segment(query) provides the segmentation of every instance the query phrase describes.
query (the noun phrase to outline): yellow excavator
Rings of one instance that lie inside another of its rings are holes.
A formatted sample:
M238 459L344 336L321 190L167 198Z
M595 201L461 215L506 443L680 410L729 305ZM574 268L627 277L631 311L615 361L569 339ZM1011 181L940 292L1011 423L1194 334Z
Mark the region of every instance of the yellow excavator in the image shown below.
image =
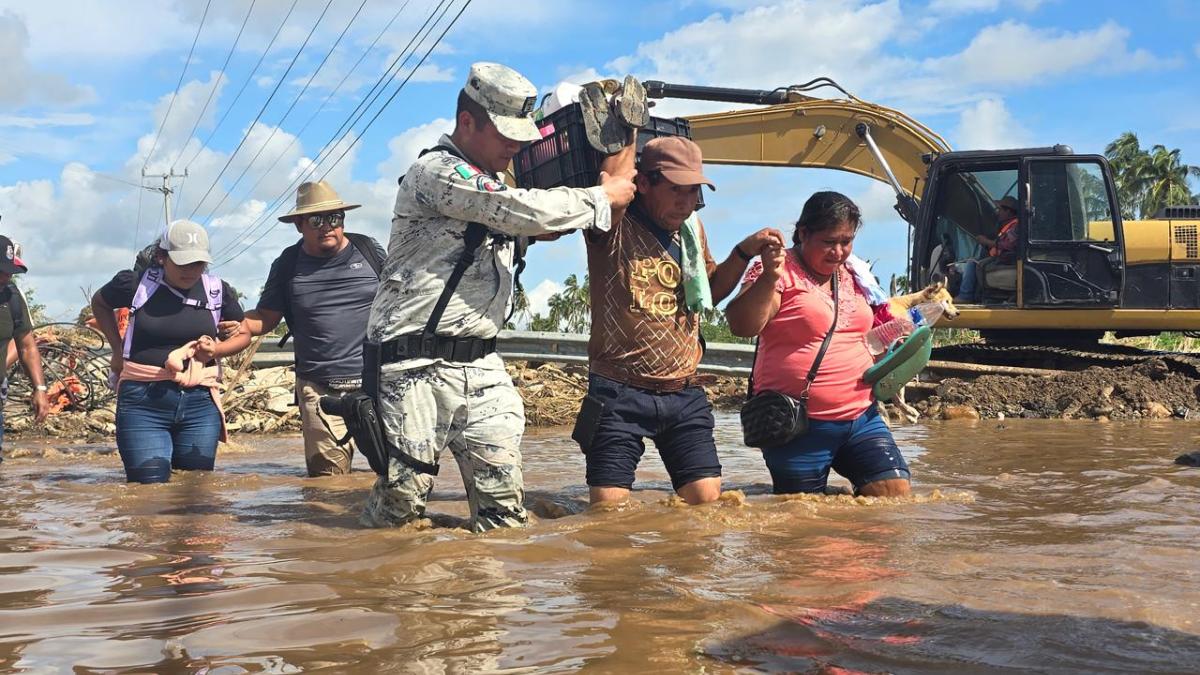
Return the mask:
M1077 154L1067 146L956 152L934 131L900 111L859 99L825 77L807 83L768 91L645 82L650 98L678 98L757 106L689 117L692 138L701 146L705 162L715 164L839 169L885 182L896 192L896 211L910 225L908 279L911 288L922 287L938 274L957 269L955 262L980 256L975 235L995 238L998 228L995 205L1004 197L1015 197L1020 204L1019 243L1015 265L991 267L979 302L962 306L953 326L978 329L989 342L1030 343L1093 342L1108 330L1121 337L1200 329L1200 206L1171 207L1147 220L1122 220L1111 169L1103 155ZM838 89L842 98L816 98L809 93L824 86Z

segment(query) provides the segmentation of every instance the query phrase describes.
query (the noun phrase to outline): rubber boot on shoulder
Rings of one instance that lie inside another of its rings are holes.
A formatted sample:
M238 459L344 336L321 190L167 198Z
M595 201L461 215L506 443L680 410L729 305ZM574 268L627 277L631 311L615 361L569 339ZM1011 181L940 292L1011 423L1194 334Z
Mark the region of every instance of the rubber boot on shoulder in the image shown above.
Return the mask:
M625 77L621 88L614 100L614 105L617 115L624 124L635 129L643 128L649 124L649 112L646 91L641 82L631 74Z
M609 100L602 86L598 83L589 83L584 85L580 95L580 106L586 135L590 145L598 151L607 155L618 152L628 141L628 130L611 110Z

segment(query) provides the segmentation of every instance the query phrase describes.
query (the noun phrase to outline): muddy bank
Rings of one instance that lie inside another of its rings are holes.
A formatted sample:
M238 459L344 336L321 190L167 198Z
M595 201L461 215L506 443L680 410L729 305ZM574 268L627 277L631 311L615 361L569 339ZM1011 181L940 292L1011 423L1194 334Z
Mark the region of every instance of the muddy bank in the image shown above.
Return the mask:
M940 382L932 395L914 405L923 417L944 419L1009 417L1075 419L1192 419L1200 417L1200 398L1197 380L1182 373L1174 372L1161 360L1150 361L1120 368L1093 367L1082 371L1060 373L1050 377L985 375L971 381L950 377Z

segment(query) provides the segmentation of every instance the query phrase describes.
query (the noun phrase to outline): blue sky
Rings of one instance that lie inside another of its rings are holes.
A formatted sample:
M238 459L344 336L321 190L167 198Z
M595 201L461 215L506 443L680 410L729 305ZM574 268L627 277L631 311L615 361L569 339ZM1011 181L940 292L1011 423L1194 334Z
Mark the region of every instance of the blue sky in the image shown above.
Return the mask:
M173 205L176 217L192 217L208 225L222 275L254 300L272 259L297 236L287 225L275 226L268 206L294 200L288 186L314 164L347 199L364 204L347 223L386 242L396 178L451 122L455 95L472 61L497 60L518 69L545 91L560 81L628 74L678 82L768 89L830 75L859 97L898 108L939 132L958 150L1067 143L1080 152L1098 152L1123 131L1134 131L1144 143L1182 149L1183 160L1200 165L1200 3L1178 0L1133 3L1073 0L790 1L692 0L527 3L475 0L369 129L365 126L466 0L255 0L242 37L222 70L252 0L200 0L35 2L6 0L0 8L0 229L22 244L31 272L22 282L57 316L72 317L85 300L82 289L97 289L162 227L162 196L137 188L143 166L152 173L189 170ZM880 183L835 172L713 167L718 187L703 215L718 259L751 230L768 225L789 229L805 198L816 189L839 189L861 202L868 220L856 248L885 279L904 268L905 228L891 210L891 192ZM543 301L567 274L584 271L583 245L577 237L534 247L524 281L535 301ZM404 69L332 153L322 151L427 17L447 10ZM672 102L671 115L701 110ZM340 164L332 162L356 139Z

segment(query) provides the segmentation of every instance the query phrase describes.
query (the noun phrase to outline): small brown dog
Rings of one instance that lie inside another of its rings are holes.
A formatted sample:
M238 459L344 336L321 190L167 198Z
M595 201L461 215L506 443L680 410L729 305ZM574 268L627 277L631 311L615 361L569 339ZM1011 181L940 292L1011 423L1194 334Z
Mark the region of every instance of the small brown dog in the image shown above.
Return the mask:
M944 304L946 317L952 320L958 316L959 310L953 305L951 292L948 291L946 279L939 274L933 281L922 290L904 295L896 296L889 299L889 308L893 317L904 316L911 308L920 304L932 302Z

